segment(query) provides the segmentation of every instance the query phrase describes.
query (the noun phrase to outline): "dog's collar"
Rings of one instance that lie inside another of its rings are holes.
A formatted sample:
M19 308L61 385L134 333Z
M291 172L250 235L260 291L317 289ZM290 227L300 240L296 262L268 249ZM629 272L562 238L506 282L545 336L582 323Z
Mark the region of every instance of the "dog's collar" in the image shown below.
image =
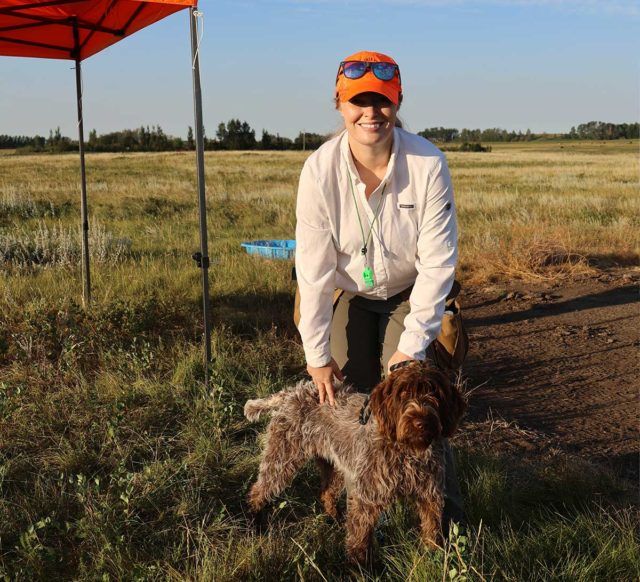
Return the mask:
M420 362L416 360L405 360L392 365L389 369L390 373L394 372L399 369L409 366L418 364L422 362Z
M370 395L368 395L365 400L359 414L359 423L364 426L368 421L371 415L371 411L369 407Z

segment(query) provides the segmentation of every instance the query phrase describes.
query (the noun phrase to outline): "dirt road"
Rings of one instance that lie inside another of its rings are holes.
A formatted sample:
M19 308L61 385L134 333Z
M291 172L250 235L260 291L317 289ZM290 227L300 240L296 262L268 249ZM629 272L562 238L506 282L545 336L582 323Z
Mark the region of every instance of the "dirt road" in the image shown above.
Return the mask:
M640 376L640 310L638 281L640 274L628 270L615 272L561 286L515 284L509 288L489 287L465 290L462 300L472 346L465 368L471 393L469 420L491 425L488 420L517 429L506 432L493 445L535 455L551 447L591 460L609 464L626 476L637 479L640 444L639 414Z

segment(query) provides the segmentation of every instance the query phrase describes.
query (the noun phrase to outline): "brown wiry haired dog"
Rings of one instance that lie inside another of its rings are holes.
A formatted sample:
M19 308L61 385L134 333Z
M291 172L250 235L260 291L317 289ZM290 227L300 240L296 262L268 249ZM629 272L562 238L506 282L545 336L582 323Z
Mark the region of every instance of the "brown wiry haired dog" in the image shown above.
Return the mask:
M308 380L264 399L248 400L243 411L249 420L257 420L262 412L272 412L272 418L266 431L266 443L256 483L251 488L248 499L252 511L257 513L276 495L289 485L296 473L308 459L317 459L321 474L321 499L326 512L336 518L336 502L344 486L347 490L346 543L347 555L352 561L363 562L367 556L374 527L381 512L400 496L415 500L421 523L422 539L429 545L435 544L440 533L443 506L444 472L443 438L452 436L465 409L465 403L458 390L442 372L417 362L392 373L372 391L369 403L371 418L363 424L360 419L365 411L367 395L353 392L349 386L337 385L335 407L318 404L318 390Z

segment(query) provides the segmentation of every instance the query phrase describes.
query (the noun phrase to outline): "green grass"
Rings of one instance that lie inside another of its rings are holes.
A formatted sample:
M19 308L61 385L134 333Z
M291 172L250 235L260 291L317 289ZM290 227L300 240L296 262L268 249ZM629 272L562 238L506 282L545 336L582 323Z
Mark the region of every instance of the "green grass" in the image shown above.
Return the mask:
M418 541L413 513L399 504L390 511L370 571L351 570L344 564L344 529L322 515L316 497L318 476L309 466L271 508L266 529L258 534L247 519L244 497L257 471L259 425L249 425L241 415L246 398L269 394L301 378L305 361L291 319L293 291L289 262L258 261L244 254L238 242L262 238L288 238L293 235L295 191L303 153L216 153L207 155L213 330L212 394L205 393L202 382L200 273L189 256L198 248L194 161L192 154L166 154L88 155L89 196L93 237L93 306L86 311L79 305L77 160L72 156L1 156L0 165L0 319L0 579L263 580L267 579L460 580L637 580L639 573L636 506L629 484L605 470L571 458L513 459L465 441L458 448L459 471L470 522L469 532L455 534L442 551L428 552ZM496 146L491 154L449 153L457 196L461 231L461 276L467 285L512 277L554 279L593 271L605 265L637 263L638 201L633 162L637 144L571 144Z

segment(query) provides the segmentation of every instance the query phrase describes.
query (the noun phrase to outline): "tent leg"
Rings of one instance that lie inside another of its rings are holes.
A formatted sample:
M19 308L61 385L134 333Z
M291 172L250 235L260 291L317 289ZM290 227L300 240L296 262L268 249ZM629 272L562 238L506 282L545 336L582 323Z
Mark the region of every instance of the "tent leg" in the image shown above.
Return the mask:
M209 289L208 271L209 263L207 229L205 183L204 150L204 130L202 118L202 106L199 61L196 17L197 7L190 7L190 23L192 58L195 139L196 151L197 177L199 204L200 250L198 263L202 270L202 281L204 332L204 343L205 387L208 392L210 385L211 343Z
M84 145L82 98L81 63L78 58L75 62L78 122L80 163L81 173L81 220L82 254L83 292L83 304L86 308L90 305L91 301L90 268L89 253L89 242L88 237L89 231L87 199Z

